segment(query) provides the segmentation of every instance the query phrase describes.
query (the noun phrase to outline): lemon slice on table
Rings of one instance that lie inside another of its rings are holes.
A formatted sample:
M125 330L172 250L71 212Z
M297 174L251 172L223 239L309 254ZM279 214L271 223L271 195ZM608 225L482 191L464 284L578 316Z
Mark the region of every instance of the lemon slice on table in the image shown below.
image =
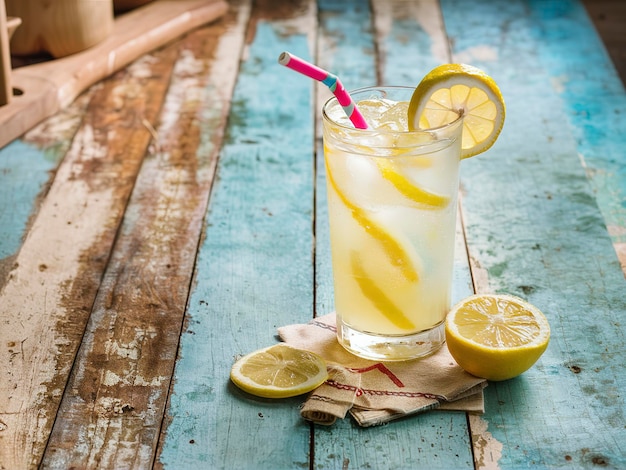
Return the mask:
M494 144L503 126L505 118L505 104L501 93L495 81L483 71L473 66L462 64L442 64L427 74L416 88L410 102L408 111L409 129L414 130L436 128L454 121L460 115L464 115L461 158L467 158L482 153Z
M237 360L231 369L230 378L237 387L253 395L268 398L284 398L296 396L312 391L324 382L328 377L326 365L322 358L311 352L294 348L285 344L277 344L251 353Z
M537 308L521 299L510 295L475 295L465 299L454 306L446 318L445 327L447 345L452 356L462 368L473 375L495 381L504 380L515 377L529 369L539 358L547 348L550 335L550 329L547 319Z

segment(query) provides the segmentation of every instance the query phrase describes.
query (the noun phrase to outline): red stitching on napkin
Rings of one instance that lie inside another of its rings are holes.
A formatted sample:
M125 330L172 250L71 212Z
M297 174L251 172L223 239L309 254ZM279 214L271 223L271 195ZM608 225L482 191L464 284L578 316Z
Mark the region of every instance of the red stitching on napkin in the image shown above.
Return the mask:
M397 387L402 388L405 386L396 375L387 368L383 363L377 363L373 365L365 368L348 368L348 370L355 372L361 373L368 372L372 370L376 369L388 377Z
M443 396L419 392L402 392L386 391L367 389L362 389L362 388L345 384L339 383L333 380L328 380L324 383L340 390L354 391L357 397L363 395L394 396L410 398L422 397L425 398L441 400L446 400Z
M327 330L331 331L335 333L337 332L337 330L335 326L322 322L314 320L309 323L309 324Z

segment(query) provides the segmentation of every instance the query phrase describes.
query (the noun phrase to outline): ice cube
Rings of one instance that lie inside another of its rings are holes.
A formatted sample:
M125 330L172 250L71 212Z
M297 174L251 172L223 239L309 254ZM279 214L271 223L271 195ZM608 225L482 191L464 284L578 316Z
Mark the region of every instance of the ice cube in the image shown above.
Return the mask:
M396 103L388 100L375 99L365 99L358 102L356 106L370 126L374 128L378 127L378 122L381 116L392 107Z
M394 131L408 131L408 110L409 102L399 102L384 111L377 119L377 128L380 129L382 128Z

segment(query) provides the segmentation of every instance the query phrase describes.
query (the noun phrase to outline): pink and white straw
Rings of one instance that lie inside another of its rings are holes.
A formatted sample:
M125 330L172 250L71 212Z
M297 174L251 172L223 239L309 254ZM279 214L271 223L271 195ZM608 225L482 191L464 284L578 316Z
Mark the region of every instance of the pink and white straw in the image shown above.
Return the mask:
M326 71L321 68L287 52L282 52L277 62L308 77L324 83L334 95L355 127L359 129L367 129L368 125L352 99L345 89L338 77Z

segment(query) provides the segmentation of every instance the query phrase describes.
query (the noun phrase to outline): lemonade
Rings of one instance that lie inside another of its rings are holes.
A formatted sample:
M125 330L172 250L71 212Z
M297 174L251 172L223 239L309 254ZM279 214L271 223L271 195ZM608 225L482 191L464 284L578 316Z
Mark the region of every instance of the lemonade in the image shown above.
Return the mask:
M325 158L338 339L349 350L359 355L375 359L402 360L427 355L440 347L444 340L443 322L450 307L462 125L462 118L439 128L422 131L409 131L407 120L409 102L414 89L399 87L378 87L359 90L351 94L369 126L368 130L357 129L348 121L344 110L334 97L325 105L323 114Z
M444 320L449 309L453 262L459 161L483 153L495 143L503 127L506 109L502 93L493 78L472 65L453 63L442 64L432 69L415 88L399 87L364 88L348 94L337 76L288 52L282 52L278 60L280 64L326 85L334 96L323 107L324 150L326 171L338 341L351 352L369 359L404 360L425 356L437 350L445 340Z

